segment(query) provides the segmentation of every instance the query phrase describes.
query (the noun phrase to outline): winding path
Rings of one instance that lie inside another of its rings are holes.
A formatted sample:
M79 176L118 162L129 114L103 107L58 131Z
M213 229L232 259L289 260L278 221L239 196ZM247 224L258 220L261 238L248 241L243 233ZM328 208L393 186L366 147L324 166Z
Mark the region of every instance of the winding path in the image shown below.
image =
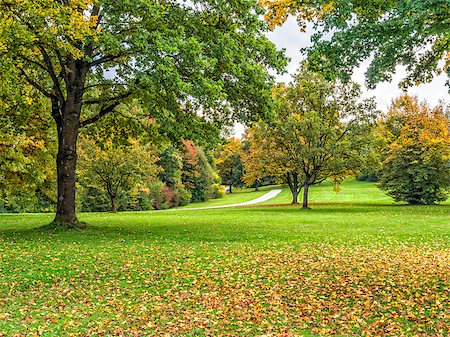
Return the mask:
M265 194L255 199L248 201L234 204L215 206L204 207L192 208L184 208L172 209L175 210L196 210L213 209L226 208L244 206L248 205L252 205L264 202L269 200L277 196L282 190L280 189L274 189L276 190L272 190Z

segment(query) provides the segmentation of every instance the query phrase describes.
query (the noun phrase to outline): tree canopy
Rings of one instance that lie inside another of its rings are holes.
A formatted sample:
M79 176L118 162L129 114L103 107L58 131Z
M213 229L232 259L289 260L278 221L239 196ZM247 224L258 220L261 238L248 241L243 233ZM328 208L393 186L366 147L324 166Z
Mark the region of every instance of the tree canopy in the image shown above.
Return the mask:
M380 176L380 187L385 190L397 201L405 201L411 204L432 204L437 201L446 201L450 188L450 119L445 114L442 106L431 108L425 103L419 103L418 98L405 95L395 100L386 115L379 122L379 132L385 143L385 154Z
M408 74L399 85L403 87L428 82L443 71L450 75L450 30L448 24L450 5L448 0L427 0L388 1L370 0L366 1L354 0L259 0L267 8L266 19L274 26L283 24L289 15L296 16L300 26L305 29L308 22L314 22L315 34L311 37L314 44L311 48L304 49L312 66L322 70L330 76L336 75L343 79L349 79L353 69L366 60L371 59L371 63L366 73L368 87L373 87L379 82L391 79L397 65L405 65Z
M261 123L259 129L254 129L257 134L258 141L264 143L264 157L272 174L283 178L291 189L294 204L298 203L297 197L303 187L303 207L308 207L308 191L310 186L322 182L328 178L340 179L351 174L361 166L370 141L370 135L376 112L374 100L360 100L360 87L354 83L345 85L337 81L329 82L320 74L303 69L294 77L295 81L288 86L281 84L273 90L278 104L275 121L271 123Z
M58 201L55 222L73 224L77 222L75 210L75 175L77 155L77 140L80 129L112 113L122 104L138 98L150 120L163 124L167 121L194 121L198 124L200 114L202 123L210 125L232 120L245 121L267 113L270 106L270 90L272 77L267 70L271 68L281 72L285 64L285 58L264 35L267 25L259 19L263 10L252 0L220 1L207 0L184 2L173 0L164 1L58 0L0 0L0 68L14 75L17 81L11 82L12 91L20 92L27 84L47 98L58 134L57 174L58 180Z
M233 138L228 138L215 152L215 156L217 157L216 164L217 170L223 184L229 186L228 192L232 194L232 186L242 186L243 166L241 159L242 149L243 144L240 140Z

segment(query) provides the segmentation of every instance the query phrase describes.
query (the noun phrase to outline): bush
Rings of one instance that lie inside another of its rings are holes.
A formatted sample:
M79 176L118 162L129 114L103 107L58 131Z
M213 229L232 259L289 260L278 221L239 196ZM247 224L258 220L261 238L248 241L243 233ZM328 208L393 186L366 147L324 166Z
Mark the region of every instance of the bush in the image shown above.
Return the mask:
M216 184L211 185L211 198L214 199L218 199L224 197L226 193L224 192L222 187L221 185L216 183Z
M437 154L429 154L433 151L425 151L420 146L414 145L401 147L393 152L389 158L385 161L380 179L380 188L384 190L397 201L405 201L411 204L432 204L436 202L443 201L447 199L450 183L450 167L449 162Z
M190 203L192 195L191 194L189 191L183 188L180 188L179 191L180 198L179 201L179 206L182 206L187 205Z
M375 182L379 181L379 177L375 174L373 173L365 172L358 176L357 179L358 181Z

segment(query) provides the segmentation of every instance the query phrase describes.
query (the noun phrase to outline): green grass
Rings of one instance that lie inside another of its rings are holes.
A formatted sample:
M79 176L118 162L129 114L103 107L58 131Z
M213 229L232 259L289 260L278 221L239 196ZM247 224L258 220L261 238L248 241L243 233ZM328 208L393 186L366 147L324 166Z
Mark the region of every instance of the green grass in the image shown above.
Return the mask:
M330 204L335 196L328 185L315 187L311 193L312 210L292 206L276 207L265 206L240 208L184 211L180 210L113 214L105 213L80 214L80 220L89 222L90 228L80 231L44 231L37 228L53 219L49 214L24 214L0 215L0 336L40 334L46 336L134 336L198 336L225 335L229 336L364 335L448 336L450 304L450 216L450 205L422 206L394 205L368 183L346 182L335 204ZM249 200L259 193L236 193L240 196L254 195ZM275 202L285 201L283 194Z
M226 193L223 198L215 199L211 199L205 202L192 203L188 205L179 208L195 208L204 207L219 206L235 204L244 202L252 200L257 198L265 194L272 189L279 188L279 186L264 186L266 187L261 187L259 191L256 191L252 188L245 188L241 189L237 188L233 188L233 193Z
M332 183L328 181L324 182L319 185L311 186L310 190L309 199L311 204L332 203L365 204L393 204L394 202L392 198L388 196L382 191L376 187L376 183L362 182L355 180L350 180L343 183L340 187L340 191L336 193L333 189ZM292 196L288 188L286 188L275 198L265 202L262 204L287 204L292 202ZM299 195L299 201L301 202L302 195Z

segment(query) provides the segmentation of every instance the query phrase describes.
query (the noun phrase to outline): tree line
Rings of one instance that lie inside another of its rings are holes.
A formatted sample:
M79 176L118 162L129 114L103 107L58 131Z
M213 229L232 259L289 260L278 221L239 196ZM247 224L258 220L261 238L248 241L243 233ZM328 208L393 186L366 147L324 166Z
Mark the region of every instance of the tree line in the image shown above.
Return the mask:
M219 173L230 185L244 182L248 186L259 186L263 180L269 177L288 186L292 194L292 204L299 204L299 195L302 191L302 207L309 207L309 187L330 179L335 189L339 190L340 182L350 176L379 181L379 186L396 200L414 204L431 204L447 199L450 188L450 122L448 110L444 104L432 108L426 102L420 103L417 97L404 95L394 100L388 111L383 113L377 111L373 100L361 100L359 86L353 83L344 84L338 80L330 81L318 73L303 68L295 77L290 85L281 84L273 88L274 99L277 103L274 118L256 123L246 131L243 143L233 138L221 149L218 164Z

